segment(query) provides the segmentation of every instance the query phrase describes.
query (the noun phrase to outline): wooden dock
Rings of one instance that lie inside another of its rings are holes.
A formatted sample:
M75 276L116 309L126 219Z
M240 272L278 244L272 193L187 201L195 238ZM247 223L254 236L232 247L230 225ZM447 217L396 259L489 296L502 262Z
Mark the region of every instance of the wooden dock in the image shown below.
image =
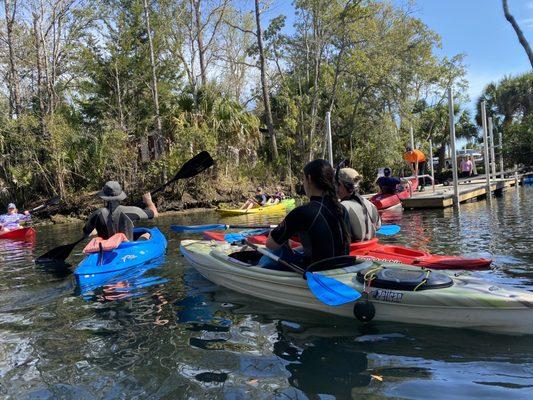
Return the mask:
M403 207L406 209L425 208L444 208L452 206L454 202L453 195L453 185L447 186L440 184L435 186L435 192L433 192L432 186L426 186L425 191L421 192L414 192L412 197L402 200ZM467 182L463 180L459 182L459 201L460 203L486 196L487 189L485 179L481 179L477 178ZM516 182L515 178L507 178L503 179L491 179L491 193L504 190L509 187L515 186Z

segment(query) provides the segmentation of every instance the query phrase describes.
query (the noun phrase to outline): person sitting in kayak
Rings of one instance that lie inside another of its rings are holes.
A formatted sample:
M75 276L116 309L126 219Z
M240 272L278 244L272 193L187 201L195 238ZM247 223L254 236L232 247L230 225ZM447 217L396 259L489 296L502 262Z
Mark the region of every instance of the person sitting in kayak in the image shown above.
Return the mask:
M259 207L263 206L267 204L267 198L265 194L264 195L263 190L260 186L256 188L255 196L251 198L248 199L245 203L240 209L245 210L251 209L251 208L255 207Z
M7 209L7 213L0 216L0 232L6 232L22 228L19 222L28 221L31 217L29 211L24 211L24 213L20 214L17 209L15 203L9 203Z
M391 169L387 167L383 171L384 176L379 177L376 182L380 189L380 194L394 194L398 191L397 186L401 183L400 179L391 176Z
M357 242L369 240L375 237L377 231L381 226L381 220L376 206L366 199L359 195L358 189L362 176L355 170L351 168L341 168L336 176L336 180L338 191L338 196L341 200L341 204L345 207L348 212L351 230L351 242Z
M275 189L276 189L276 191L273 195L272 194L268 200L268 204L273 205L280 203L285 197L285 195L282 190L281 186L277 185Z
M293 257L290 253L286 255L280 252L290 249L286 245L291 237L298 236L303 246L303 256L289 260L306 266L307 265L328 258L344 255L348 255L351 237L349 227L349 217L347 212L338 200L334 182L334 170L327 160L317 159L308 163L304 168L303 186L306 194L309 198L310 202L292 210L279 225L270 232L266 242L266 247L274 251L283 258Z
M129 241L134 240L133 234L134 222L155 218L159 215L156 207L152 200L150 193L143 194L143 201L148 208L143 209L133 206L124 206L120 204L127 196L117 181L108 181L97 195L106 202L106 206L97 210L91 214L83 229L84 234L89 236L95 228L98 236L106 240L117 233L123 233Z

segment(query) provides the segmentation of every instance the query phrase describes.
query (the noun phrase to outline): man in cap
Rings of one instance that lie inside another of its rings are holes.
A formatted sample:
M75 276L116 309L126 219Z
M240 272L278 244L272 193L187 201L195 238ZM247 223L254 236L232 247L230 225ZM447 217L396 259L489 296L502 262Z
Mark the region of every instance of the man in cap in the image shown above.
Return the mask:
M108 181L97 195L106 202L106 206L93 212L84 226L83 231L88 237L95 228L98 236L104 239L108 239L116 233L124 233L130 242L134 240L133 235L134 222L144 220L151 219L158 216L158 212L156 207L152 200L150 193L144 194L142 198L147 207L144 210L138 207L120 205L120 202L124 200L127 196L117 181Z
M342 204L346 209L349 216L352 238L352 242L363 241L369 240L376 236L376 231L381 227L381 221L377 209L371 202L359 195L358 189L362 176L355 170L351 168L343 168L338 171L336 179L338 195Z
M392 194L396 193L397 186L401 183L400 179L391 176L391 169L388 167L384 167L383 172L384 176L379 177L376 182L380 189L380 193L385 194Z
M0 216L0 232L3 232L15 230L21 228L19 222L26 221L30 219L30 215L29 211L26 211L22 214L18 213L15 203L10 203L7 208L7 213Z

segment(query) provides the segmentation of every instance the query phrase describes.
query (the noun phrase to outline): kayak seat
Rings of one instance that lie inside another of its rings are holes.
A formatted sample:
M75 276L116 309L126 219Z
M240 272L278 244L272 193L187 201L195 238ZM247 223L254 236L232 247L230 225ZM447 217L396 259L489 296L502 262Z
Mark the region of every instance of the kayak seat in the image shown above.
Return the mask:
M453 285L453 280L448 276L444 274L431 271L428 276L428 270L422 270L420 271L404 269L395 269L383 268L378 271L373 273L374 277L371 282L371 287L387 289L407 291L437 289L449 287ZM361 283L365 284L365 276L372 268L357 272L357 280Z
M259 262L262 256L260 253L254 250L244 250L246 251L241 251L232 253L227 256L229 257L236 260L250 265L251 266L256 266Z
M330 270L348 267L364 262L364 260L358 260L355 256L346 255L344 256L333 257L321 260L311 264L306 268L306 272L314 272Z

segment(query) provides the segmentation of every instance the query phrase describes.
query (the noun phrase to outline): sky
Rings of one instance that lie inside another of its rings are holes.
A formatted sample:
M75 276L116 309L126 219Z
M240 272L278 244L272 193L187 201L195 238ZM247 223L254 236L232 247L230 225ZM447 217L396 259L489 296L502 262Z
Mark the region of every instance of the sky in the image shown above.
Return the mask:
M529 60L512 27L503 15L502 0L389 0L395 5L412 11L412 15L420 19L441 37L443 49L436 49L437 54L451 57L460 53L465 54L465 63L467 67L468 92L470 99L468 107L474 114L475 103L486 85L507 75L514 75L532 70ZM518 22L529 43L533 47L533 0L508 0L510 11ZM292 0L275 0L264 16L268 19L280 14L287 15L286 27L290 30L295 18Z
M415 16L419 18L427 25L441 36L442 44L442 49L437 51L438 54L450 56L460 53L465 53L465 63L467 67L467 79L469 83L470 109L486 85L493 81L497 81L507 75L514 75L532 70L525 51L519 42L513 28L505 18L501 0L418 0L412 8ZM508 0L510 12L514 16L531 46L533 46L533 0ZM409 3L404 0L394 0L393 3L401 6Z

